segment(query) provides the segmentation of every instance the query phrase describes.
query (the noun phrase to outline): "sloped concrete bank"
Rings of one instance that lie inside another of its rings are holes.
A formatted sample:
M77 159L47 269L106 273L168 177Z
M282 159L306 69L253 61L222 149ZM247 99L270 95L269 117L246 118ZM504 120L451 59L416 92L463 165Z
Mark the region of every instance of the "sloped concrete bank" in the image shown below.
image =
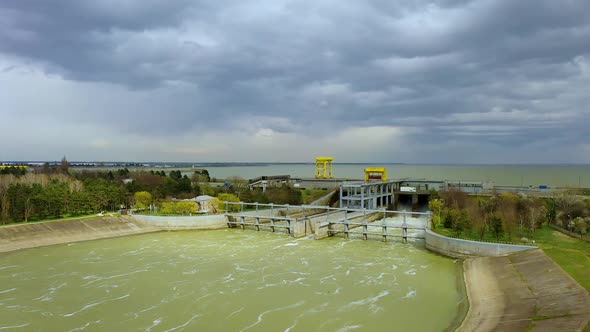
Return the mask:
M74 220L66 220L12 225L0 227L0 252L5 252L35 247L67 243L140 234L152 232L161 231L161 229L144 224L129 216L121 216L117 217L102 217Z
M535 249L500 257L480 257L467 259L464 263L465 279L470 308L458 331L582 331L590 319L590 297L587 291L578 284L540 249Z
M426 229L425 234L425 245L427 249L450 257L465 259L463 263L464 278L469 305L464 320L456 331L582 331L590 320L590 297L587 291L574 280L541 250L532 246L486 243L445 237Z

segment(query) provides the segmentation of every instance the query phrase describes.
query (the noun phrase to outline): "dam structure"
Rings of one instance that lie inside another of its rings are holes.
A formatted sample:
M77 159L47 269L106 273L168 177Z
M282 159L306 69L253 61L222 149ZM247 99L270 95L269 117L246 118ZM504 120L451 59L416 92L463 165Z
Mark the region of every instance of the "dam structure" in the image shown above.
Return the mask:
M412 238L424 238L424 233L430 222L430 212L393 211L385 209L374 209L336 208L328 206L306 205L299 206L275 204L245 203L226 202L226 214L227 226L231 228L252 229L258 231L283 232L295 238L307 236L316 239L339 235L345 238L356 237L361 237L365 240L378 238L384 241L397 238L404 242Z

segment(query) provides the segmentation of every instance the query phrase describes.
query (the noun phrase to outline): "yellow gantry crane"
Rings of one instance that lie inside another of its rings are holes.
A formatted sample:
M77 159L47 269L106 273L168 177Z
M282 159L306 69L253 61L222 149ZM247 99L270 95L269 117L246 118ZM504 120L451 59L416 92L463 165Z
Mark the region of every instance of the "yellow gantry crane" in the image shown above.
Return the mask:
M0 169L13 168L26 169L29 167L26 165L0 165Z
M387 172L385 167L366 167L364 171L365 171L365 182L369 182L371 180L376 180L387 181Z
M329 156L317 156L316 159L315 178L318 179L332 179L333 177L333 157Z

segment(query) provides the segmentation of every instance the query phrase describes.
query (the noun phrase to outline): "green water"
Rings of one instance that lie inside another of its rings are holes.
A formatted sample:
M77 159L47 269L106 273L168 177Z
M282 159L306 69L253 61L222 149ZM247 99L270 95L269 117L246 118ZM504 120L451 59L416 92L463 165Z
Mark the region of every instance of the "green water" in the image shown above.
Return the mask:
M457 262L427 252L418 245L372 241L331 239L317 241L305 239L295 240L284 235L249 231L221 230L200 232L170 232L39 248L0 255L0 329L23 331L355 331L440 331L447 327L457 315L457 303L463 298L457 290Z

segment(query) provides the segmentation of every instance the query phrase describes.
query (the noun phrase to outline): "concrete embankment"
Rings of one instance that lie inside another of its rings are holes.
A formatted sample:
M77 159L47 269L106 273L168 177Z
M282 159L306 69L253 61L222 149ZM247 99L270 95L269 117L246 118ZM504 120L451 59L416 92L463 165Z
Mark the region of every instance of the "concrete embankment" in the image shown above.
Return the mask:
M469 310L458 331L582 331L590 319L590 297L587 291L578 284L564 271L539 249L533 249L501 257L484 257L470 258L464 261L464 269L467 293L469 300Z
M0 252L5 252L28 248L50 245L124 236L159 231L160 229L147 225L127 216L121 216L119 217L99 217L75 220L67 220L22 224L0 227Z
M447 256L457 258L466 258L474 256L486 257L491 256L501 256L513 253L538 248L534 246L508 244L490 243L451 238L438 234L428 229L425 229L425 245L427 249L441 254Z
M188 216L161 216L139 215L133 215L134 218L144 224L164 230L197 230L218 229L227 228L227 220L224 214L220 214L218 215Z

